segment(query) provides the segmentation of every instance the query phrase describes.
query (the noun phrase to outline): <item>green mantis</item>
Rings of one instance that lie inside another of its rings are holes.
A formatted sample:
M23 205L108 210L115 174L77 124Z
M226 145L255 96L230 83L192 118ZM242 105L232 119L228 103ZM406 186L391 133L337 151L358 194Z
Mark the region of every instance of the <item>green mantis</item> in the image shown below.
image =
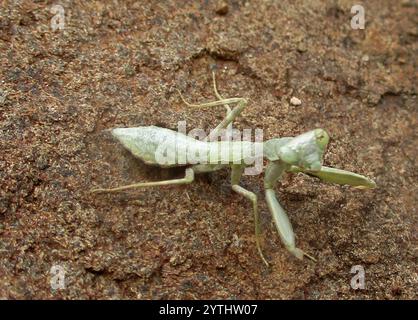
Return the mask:
M153 126L129 128L116 128L111 131L113 136L127 149L135 156L141 159L147 164L164 167L185 166L185 178L150 182L144 182L108 189L95 189L91 192L120 192L128 189L158 186L188 184L194 181L195 174L214 171L229 167L231 171L231 182L232 190L250 201L253 208L256 241L256 245L261 258L265 264L269 265L262 252L260 240L261 234L258 207L258 198L256 194L242 187L240 181L245 169L253 162L257 154L257 150L263 150L258 155L267 160L268 164L265 173L264 179L265 199L282 242L288 251L300 260L305 256L314 261L313 257L296 247L295 238L292 226L286 213L277 199L274 189L276 184L285 172L294 173L301 173L318 178L326 182L352 186L359 189L376 188L375 182L367 177L348 171L322 166L323 156L329 141L328 133L322 129L315 129L294 137L285 137L272 139L264 142L238 141L214 141L224 130L232 130L232 123L247 105L247 100L243 98L233 98L225 99L217 92L215 77L213 73L213 84L217 101L196 105L188 103L182 98L188 106L201 108L206 107L225 106L228 114L204 140L198 140L179 132ZM197 162L195 158L186 156L190 150L201 155ZM172 154L172 157L165 157L161 160L161 149L163 145L165 154ZM229 104L236 104L236 108L230 109Z

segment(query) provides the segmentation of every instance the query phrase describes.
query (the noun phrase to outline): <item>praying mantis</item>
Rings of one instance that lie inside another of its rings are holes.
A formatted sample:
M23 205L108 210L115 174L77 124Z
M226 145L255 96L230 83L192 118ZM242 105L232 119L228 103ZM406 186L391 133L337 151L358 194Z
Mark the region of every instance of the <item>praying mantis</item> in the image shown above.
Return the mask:
M316 259L296 246L295 237L291 223L285 211L277 200L274 189L277 182L286 172L293 173L301 173L318 178L326 182L352 186L359 189L375 188L377 184L373 180L355 173L322 165L324 153L329 141L329 134L323 129L315 129L294 137L275 138L264 142L238 141L214 141L208 138L218 137L222 130L231 130L233 122L249 103L246 98L224 98L218 93L214 72L213 75L213 87L217 100L212 102L200 104L190 104L180 95L184 103L191 107L207 107L224 106L227 111L227 115L203 141L197 140L182 133L167 129L153 126L124 128L116 128L111 130L112 135L127 149L136 157L151 165L157 165L162 167L185 166L185 177L178 179L148 182L141 182L109 189L101 188L90 190L95 193L104 192L118 192L130 189L160 186L190 184L195 180L195 174L216 171L227 167L231 168L231 189L251 202L254 219L255 239L258 252L263 262L269 266L261 247L261 238L260 221L258 209L258 198L256 194L242 187L240 183L244 170L248 165L248 154L253 155L256 147L262 147L262 157L268 161L264 177L265 198L281 241L289 252L297 258L301 260L306 257L316 262ZM190 149L196 150L202 154L211 154L211 163L199 163L187 160L179 165L179 158L184 156L184 152ZM158 151L162 145L169 145L177 151L175 157L163 163L157 159ZM236 104L236 108L230 109L230 104ZM211 150L220 150L212 156ZM233 154L238 149L239 156ZM249 151L245 156L243 150Z

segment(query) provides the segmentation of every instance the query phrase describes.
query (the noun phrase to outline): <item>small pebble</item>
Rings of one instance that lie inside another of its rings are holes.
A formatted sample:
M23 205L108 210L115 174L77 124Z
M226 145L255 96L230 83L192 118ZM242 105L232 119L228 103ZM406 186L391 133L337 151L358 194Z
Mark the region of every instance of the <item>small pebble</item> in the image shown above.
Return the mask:
M295 106L298 106L302 104L301 100L295 97L292 97L290 101L291 104Z
M368 62L369 60L369 56L368 55L364 55L362 58L363 63L364 62Z
M228 3L225 1L221 1L217 3L217 8L216 6L215 12L220 15L225 15L227 14L229 10Z

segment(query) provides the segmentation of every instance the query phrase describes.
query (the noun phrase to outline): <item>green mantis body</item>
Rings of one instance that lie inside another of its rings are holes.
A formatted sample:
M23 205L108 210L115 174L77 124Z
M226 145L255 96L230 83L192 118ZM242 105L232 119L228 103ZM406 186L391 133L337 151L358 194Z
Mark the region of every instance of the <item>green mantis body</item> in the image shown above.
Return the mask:
M281 239L287 250L301 260L305 256L315 261L315 259L296 247L293 229L286 213L277 200L274 190L275 184L285 172L308 174L327 182L350 185L359 188L375 188L375 184L371 179L351 172L322 166L322 160L324 152L329 141L329 137L326 131L322 129L316 129L302 134L296 137L289 137L273 139L263 142L237 141L208 141L208 139L219 136L220 132L226 128L230 130L234 119L240 114L247 104L247 100L243 98L237 98L223 99L217 91L215 81L213 77L215 91L218 101L197 105L186 104L196 107L211 107L223 105L227 108L227 116L210 134L203 142L178 132L163 128L155 127L117 128L112 130L113 136L127 149L135 156L141 159L147 164L165 167L178 166L186 166L184 178L171 180L139 183L110 189L96 189L92 192L116 192L134 188L193 183L195 173L216 171L226 167L231 167L231 184L234 191L251 201L253 208L257 249L264 263L268 264L261 250L259 218L256 194L240 186L240 180L245 168L249 166L255 154L255 150L261 147L263 156L268 162L264 179L265 197L274 222ZM183 154L191 149L199 154L206 160L210 157L210 163L206 162L202 163L188 160ZM162 145L165 150L172 148L173 158L164 158L164 162L159 161L158 156ZM232 111L228 104L238 104Z

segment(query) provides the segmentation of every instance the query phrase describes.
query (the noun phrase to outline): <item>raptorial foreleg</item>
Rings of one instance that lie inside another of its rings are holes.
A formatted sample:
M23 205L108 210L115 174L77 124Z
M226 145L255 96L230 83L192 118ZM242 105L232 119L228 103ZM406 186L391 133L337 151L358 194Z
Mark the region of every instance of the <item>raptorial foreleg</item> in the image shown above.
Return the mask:
M301 172L308 175L316 177L326 182L339 184L342 185L349 185L359 189L372 189L376 187L376 183L371 179L362 175L357 174L349 171L324 166L323 165L319 171L308 171L296 166L292 166L288 171L293 173L297 173Z
M277 199L273 188L276 182L287 169L289 169L289 165L279 161L273 161L275 162L270 162L266 170L264 183L267 203L280 237L287 250L299 259L303 260L303 255L316 262L316 259L295 246L295 237L291 223L285 211L281 206Z

